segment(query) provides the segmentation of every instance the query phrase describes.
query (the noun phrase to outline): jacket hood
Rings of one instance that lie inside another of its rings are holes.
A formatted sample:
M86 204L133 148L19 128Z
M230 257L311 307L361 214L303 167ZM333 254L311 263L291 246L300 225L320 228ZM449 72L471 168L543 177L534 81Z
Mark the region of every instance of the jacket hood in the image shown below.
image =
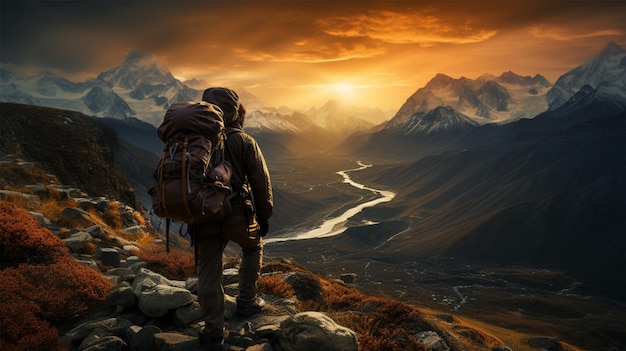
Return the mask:
M239 101L239 97L237 93L229 88L221 87L213 87L205 90L203 94L202 100L206 102L214 104L220 107L223 112L224 123L226 127L236 127L243 128L243 120L244 114L241 113L243 109Z

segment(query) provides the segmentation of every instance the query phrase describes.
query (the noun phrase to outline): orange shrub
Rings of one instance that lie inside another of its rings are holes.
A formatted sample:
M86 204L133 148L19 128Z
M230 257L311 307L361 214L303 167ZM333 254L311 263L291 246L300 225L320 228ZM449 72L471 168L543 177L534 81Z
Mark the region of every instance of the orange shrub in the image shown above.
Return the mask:
M48 230L37 226L36 222L25 211L5 202L0 201L0 243L2 250L2 270L0 270L0 281L2 285L0 292L0 350L65 350L64 346L59 344L57 327L70 320L85 315L90 307L104 300L112 284L98 272L78 263L70 255L60 239Z
M16 207L6 202L0 201L0 245L2 258L0 267L16 267L19 263L40 264L52 263L61 257L68 255L68 251L62 241L47 229L39 227L36 221L24 210Z
M295 292L291 286L285 282L281 275L265 275L260 277L258 281L258 285L259 291L263 293L280 297L285 298L292 298L295 294Z
M65 348L58 344L58 330L51 326L49 322L38 318L41 314L41 309L35 302L25 299L21 296L13 293L21 290L21 277L8 272L10 269L0 271L0 278L4 287L0 291L0 326L0 350L7 351L36 350L44 349L47 350L62 350Z
M157 271L170 279L181 280L185 280L195 273L195 262L193 253L185 252L179 249L171 248L169 253L165 250L164 246L153 245L144 247L138 254L138 257L147 263L148 268L152 270Z

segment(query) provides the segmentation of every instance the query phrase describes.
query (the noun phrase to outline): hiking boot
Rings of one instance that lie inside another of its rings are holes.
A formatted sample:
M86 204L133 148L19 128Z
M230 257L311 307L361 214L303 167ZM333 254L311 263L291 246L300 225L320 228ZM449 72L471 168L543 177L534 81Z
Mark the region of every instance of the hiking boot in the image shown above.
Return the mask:
M224 345L224 337L214 336L210 336L206 334L205 335L202 331L198 333L198 339L200 343L204 346L207 351L221 351L225 350Z
M262 312L266 303L263 299L257 297L253 303L251 305L247 306L243 306L239 304L237 304L236 312L238 316L245 317L249 317L251 316Z

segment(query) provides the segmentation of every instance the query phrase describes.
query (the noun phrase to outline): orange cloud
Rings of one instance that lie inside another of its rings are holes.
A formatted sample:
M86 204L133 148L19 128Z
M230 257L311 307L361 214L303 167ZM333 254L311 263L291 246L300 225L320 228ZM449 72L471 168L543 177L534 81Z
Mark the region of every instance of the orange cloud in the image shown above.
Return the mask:
M575 32L569 28L538 26L532 26L529 31L532 35L538 38L547 38L560 41L568 41L587 38L607 36L619 36L624 34L624 31L620 30L610 29L588 31L582 32Z
M296 42L293 46L277 51L270 51L260 48L256 49L238 48L234 49L235 54L239 57L254 62L268 62L285 63L289 62L298 63L316 63L346 61L353 59L373 57L383 54L386 51L381 47L367 47L363 45L356 44L348 45L344 43L317 43L313 44L301 42Z
M364 37L394 44L418 44L422 46L429 46L440 43L462 44L480 42L490 38L497 34L496 30L474 27L470 21L458 24L443 21L437 17L429 15L424 15L418 12L410 13L401 13L389 11L350 16L339 16L323 18L316 21L317 25L327 34L340 37Z

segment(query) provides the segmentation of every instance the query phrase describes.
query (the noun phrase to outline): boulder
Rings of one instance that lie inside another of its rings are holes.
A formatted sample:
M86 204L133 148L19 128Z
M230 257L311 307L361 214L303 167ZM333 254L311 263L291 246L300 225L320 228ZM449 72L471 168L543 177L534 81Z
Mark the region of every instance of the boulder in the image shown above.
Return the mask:
M358 347L356 335L353 331L337 324L327 316L319 312L302 312L288 318L280 323L280 328L276 333L274 342L281 350L288 351L358 351Z
M94 321L89 321L79 325L65 334L62 339L63 339L64 343L69 344L74 341L83 340L92 333L95 329L101 329L110 333L113 335L123 335L123 332L132 325L131 322L123 318L110 318Z
M354 273L344 273L339 276L339 279L345 283L350 284L355 282L357 277L358 276Z
M120 267L121 263L120 256L119 252L116 249L112 248L100 248L99 253L100 251L100 260L103 266L108 267Z
M187 326L193 323L201 320L204 316L201 306L198 302L194 302L191 304L186 306L180 307L176 310L173 316L173 320L176 326L181 327Z
M90 217L89 213L81 209L68 207L68 208L63 209L59 217L59 222L65 225L77 226L82 227L90 227L96 224Z
M78 349L81 351L121 351L127 349L127 344L120 338L116 336L106 336L96 341L98 342L91 346L84 349Z
M425 331L417 334L416 337L420 342L426 346L428 350L437 351L449 351L450 349L448 345L446 344L445 340L440 337L436 332L432 331Z
M153 351L154 335L162 332L161 329L154 325L150 325L140 329L137 333L134 334L130 340L130 345L132 350L139 351Z
M563 351L563 346L557 338L545 336L537 336L528 338L527 343L532 347L538 350L543 351Z
M142 291L150 289L158 285L172 285L171 281L165 277L146 268L139 268L134 272L136 272L136 276L133 282L132 287L133 292L138 296ZM134 267L129 267L132 272Z
M138 305L141 312L150 317L163 317L175 309L191 304L193 301L193 296L188 290L168 285L157 285L152 288L142 291L138 296Z
M28 206L39 206L41 202L40 198L36 195L26 194L19 192L4 190L0 190L0 199L7 201L13 199L18 198L24 200Z
M158 333L154 335L154 346L153 350L170 351L204 351L207 349L202 346L196 337L189 336L182 334L170 332L165 333Z
M132 289L128 283L125 282L121 284L112 288L109 292L107 296L107 304L111 306L120 306L124 308L129 308L137 306L137 298Z

